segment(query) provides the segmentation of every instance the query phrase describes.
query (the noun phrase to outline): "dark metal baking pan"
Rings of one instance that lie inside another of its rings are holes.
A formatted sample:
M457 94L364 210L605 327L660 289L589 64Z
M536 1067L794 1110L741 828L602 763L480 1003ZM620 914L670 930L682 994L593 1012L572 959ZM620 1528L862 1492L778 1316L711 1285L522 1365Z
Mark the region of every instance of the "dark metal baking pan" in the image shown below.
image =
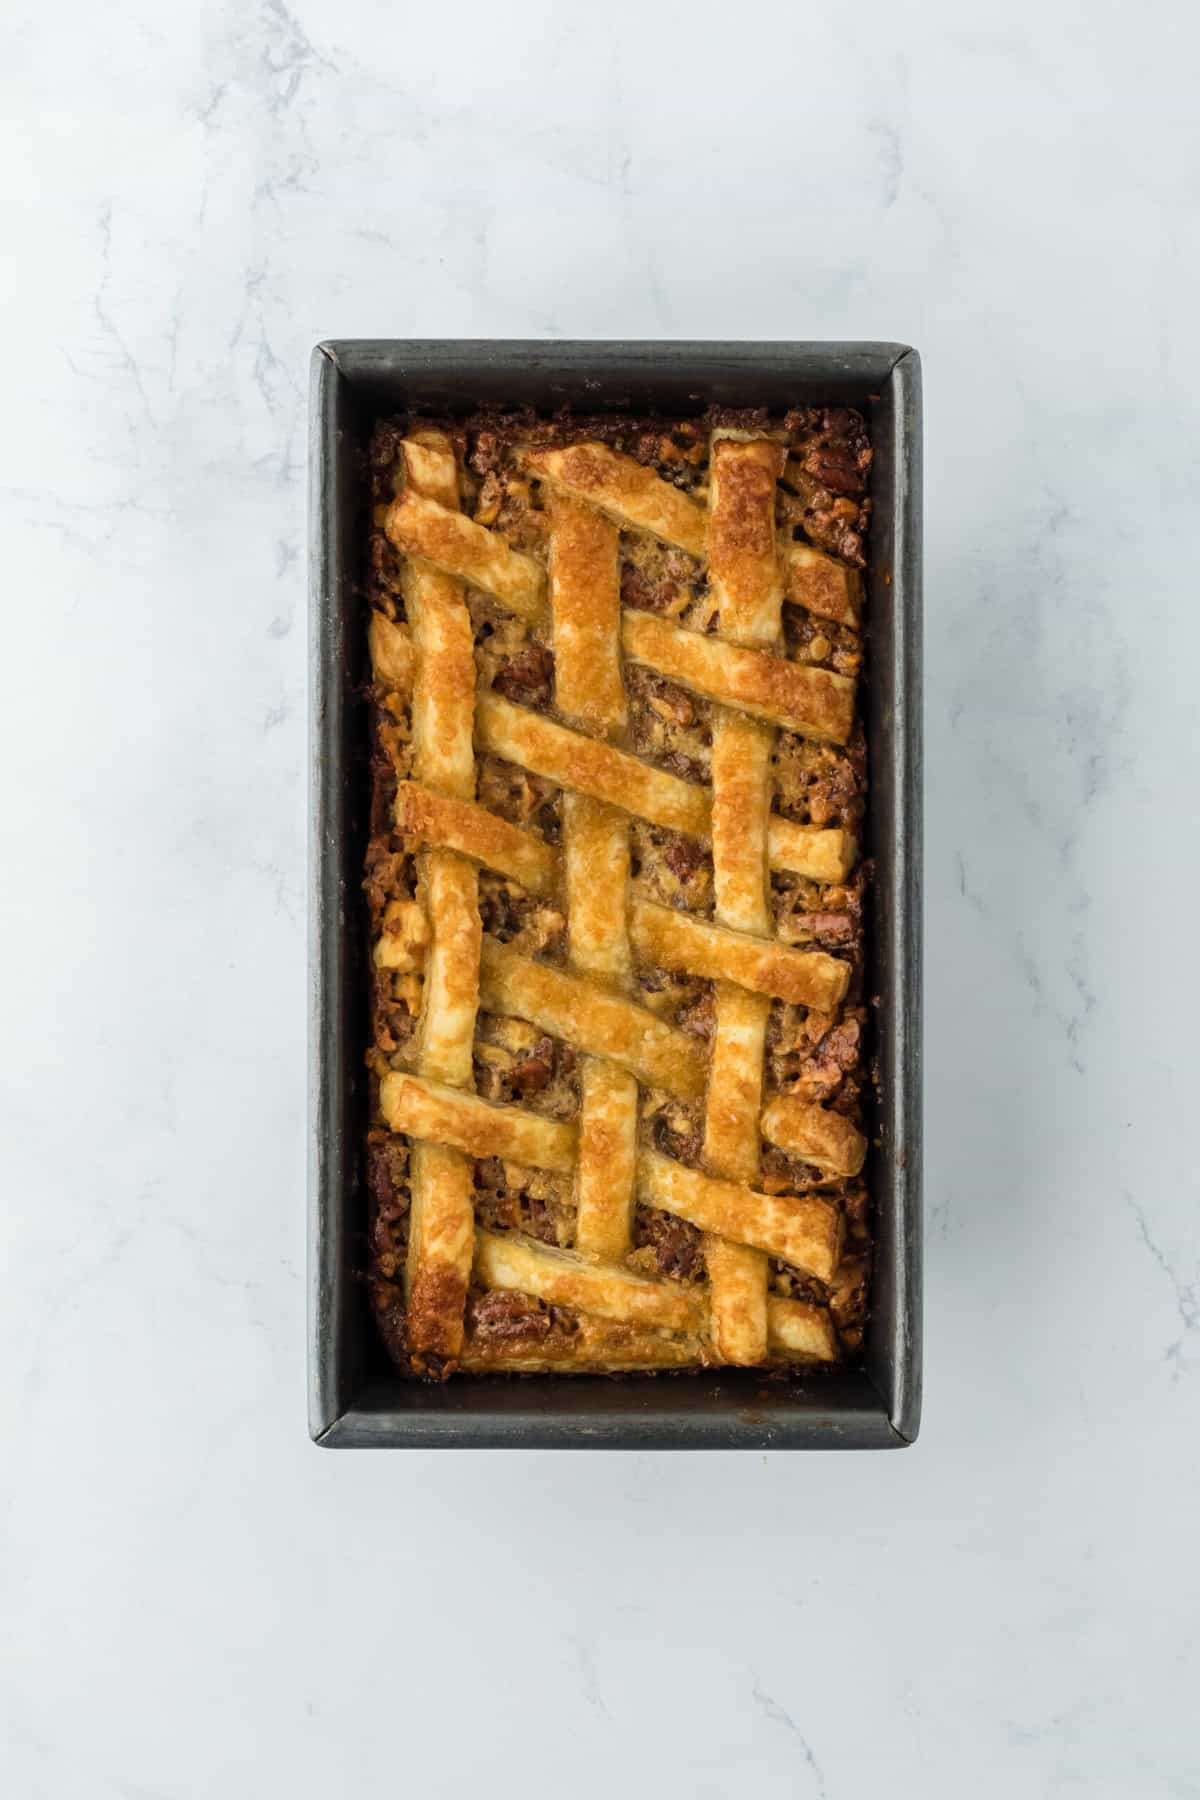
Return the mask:
M921 1381L920 1136L921 723L920 366L914 350L886 343L608 343L603 342L328 341L313 352L311 397L310 1232L310 1430L326 1446L704 1448L881 1448L909 1444L918 1432ZM878 995L879 1143L868 1166L876 1225L871 1321L861 1365L768 1378L749 1370L640 1376L460 1377L436 1388L401 1378L378 1343L362 1279L366 1223L361 1161L366 1124L366 928L360 893L367 797L366 708L357 697L366 672L362 563L367 534L364 452L375 418L407 408L461 415L490 403L687 415L714 403L776 409L839 400L867 413L875 451L869 565L867 716L871 777L867 848L877 864L868 992Z

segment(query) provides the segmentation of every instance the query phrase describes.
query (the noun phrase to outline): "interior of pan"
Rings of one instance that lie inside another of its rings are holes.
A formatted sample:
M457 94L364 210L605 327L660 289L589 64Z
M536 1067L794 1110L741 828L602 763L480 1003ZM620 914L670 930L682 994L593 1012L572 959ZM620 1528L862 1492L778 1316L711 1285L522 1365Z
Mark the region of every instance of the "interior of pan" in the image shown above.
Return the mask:
M359 342L329 345L318 375L314 451L314 558L322 569L313 670L317 717L314 955L322 966L325 1007L316 1022L316 1341L318 1420L348 1415L330 1436L344 1442L726 1443L825 1442L852 1445L903 1441L915 1433L915 1371L919 1349L914 1202L918 1153L911 1099L917 1052L913 996L900 978L913 954L913 728L905 703L914 673L904 617L916 546L904 541L903 489L911 480L912 421L903 384L891 373L904 352L898 345L769 346L412 344ZM869 414L876 452L870 571L868 714L872 776L867 851L876 860L875 920L868 946L870 992L878 997L881 1102L868 1174L873 1194L876 1256L871 1324L860 1366L796 1371L782 1378L731 1370L638 1377L471 1377L434 1387L407 1381L391 1366L373 1328L361 1273L366 1255L360 1148L366 1131L367 930L359 879L367 837L367 717L356 697L366 678L366 637L361 618L361 562L368 537L363 454L376 418L409 407L458 417L487 404L689 415L714 403L785 408L822 399L857 404Z

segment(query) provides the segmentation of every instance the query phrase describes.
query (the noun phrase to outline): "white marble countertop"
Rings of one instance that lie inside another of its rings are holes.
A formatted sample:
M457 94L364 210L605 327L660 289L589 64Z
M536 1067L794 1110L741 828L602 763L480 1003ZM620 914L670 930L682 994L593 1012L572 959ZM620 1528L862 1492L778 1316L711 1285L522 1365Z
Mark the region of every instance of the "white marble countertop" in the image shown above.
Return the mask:
M0 1787L15 1800L161 1800L492 1795L729 1794L761 1785L814 1800L1007 1800L1014 1795L1153 1800L1200 1794L1197 1511L1200 1375L1195 1166L1186 1146L1195 1045L1195 895L1197 378L1195 16L1179 3L793 6L431 7L272 0L83 6L7 12L0 89L8 225L0 489L7 632L2 681L5 994L0 1614L5 1622ZM889 337L921 348L927 397L927 1378L924 1434L912 1452L879 1456L321 1454L304 1422L304 456L307 352L324 335Z

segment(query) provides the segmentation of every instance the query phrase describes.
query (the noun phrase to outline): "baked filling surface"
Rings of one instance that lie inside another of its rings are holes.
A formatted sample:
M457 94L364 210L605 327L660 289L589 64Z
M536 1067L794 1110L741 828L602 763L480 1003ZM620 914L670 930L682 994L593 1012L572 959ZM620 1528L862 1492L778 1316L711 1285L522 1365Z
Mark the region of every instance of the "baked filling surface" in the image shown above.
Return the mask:
M576 1371L835 1362L861 1346L869 1283L862 929L868 867L859 856L867 761L858 707L869 445L862 417L843 407L809 407L782 416L724 410L677 422L486 415L454 426L408 417L379 423L371 444L370 617L373 806L364 884L370 913L372 1122L367 1146L371 1299L385 1345L407 1373L442 1379L457 1370Z

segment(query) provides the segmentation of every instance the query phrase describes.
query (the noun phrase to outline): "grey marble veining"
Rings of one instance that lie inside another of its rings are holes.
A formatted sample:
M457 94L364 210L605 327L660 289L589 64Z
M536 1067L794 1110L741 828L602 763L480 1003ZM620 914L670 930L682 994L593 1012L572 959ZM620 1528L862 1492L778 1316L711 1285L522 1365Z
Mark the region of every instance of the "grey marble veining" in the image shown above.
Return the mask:
M422 8L271 0L91 8L10 8L0 28L0 112L9 261L0 499L8 636L0 679L6 840L0 1613L6 1622L0 1774L14 1800L191 1800L258 1795L526 1794L530 1775L586 1800L623 1788L723 1797L749 1784L824 1800L1035 1796L1154 1800L1197 1795L1199 1286L1193 1158L1197 723L1193 530L1197 496L1195 15L1181 4L797 7ZM322 1456L306 1442L303 1392L304 818L303 477L306 353L323 335L891 337L922 349L927 400L927 1412L919 1446L891 1457Z

